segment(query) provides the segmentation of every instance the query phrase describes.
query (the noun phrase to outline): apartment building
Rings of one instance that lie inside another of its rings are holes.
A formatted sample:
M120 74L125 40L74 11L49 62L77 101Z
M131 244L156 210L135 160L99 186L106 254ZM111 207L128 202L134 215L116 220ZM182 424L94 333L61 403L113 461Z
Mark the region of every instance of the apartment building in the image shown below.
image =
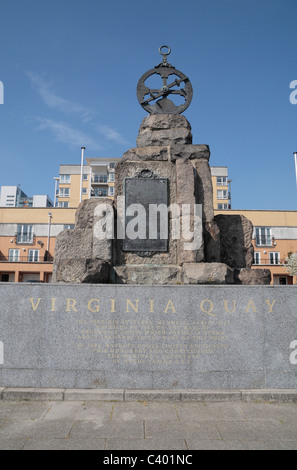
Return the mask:
M75 220L75 209L40 208L20 207L6 207L0 209L0 282L51 282L53 267L53 260L55 249L55 243L56 237L62 230L74 228Z
M297 211L280 211L250 210L229 210L227 214L241 214L248 218L253 224L253 243L255 251L253 269L265 268L270 269L272 276L271 284L278 285L291 285L297 283L297 277L289 274L286 270L286 259L289 254L297 252ZM215 215L224 211L215 211Z
M25 194L19 186L2 186L0 192L0 207L53 207L53 203L50 198L46 195L34 195L30 197Z
M211 173L213 188L213 206L215 210L227 210L231 209L231 182L233 181L228 178L228 167L211 167Z
M77 207L82 200L87 199L105 197L114 198L115 166L120 158L86 158L86 162L83 166L79 165L60 165L59 177L55 177L55 207L66 208L70 208Z

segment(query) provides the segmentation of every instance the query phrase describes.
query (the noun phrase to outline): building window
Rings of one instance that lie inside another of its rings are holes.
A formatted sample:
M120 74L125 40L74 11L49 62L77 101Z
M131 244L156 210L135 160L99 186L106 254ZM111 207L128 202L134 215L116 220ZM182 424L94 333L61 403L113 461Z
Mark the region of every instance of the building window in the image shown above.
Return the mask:
M70 188L59 188L59 197L69 197L70 195Z
M86 181L88 180L88 174L83 174L83 180Z
M31 262L38 262L39 260L39 250L35 249L30 249L28 253L28 261Z
M279 285L287 285L287 277L279 277Z
M278 252L270 252L269 255L269 263L272 264L280 264L280 253Z
M105 188L93 188L91 192L91 196L94 197L103 197L107 196L107 189Z
M61 208L68 208L69 206L69 202L62 201L58 201L56 204L56 207Z
M18 225L17 234L17 243L33 243L33 225L29 225L25 224L26 225Z
M93 174L93 182L96 183L107 183L108 179L108 176L106 175L95 174L94 176Z
M217 193L217 198L220 199L228 199L228 190L218 190Z
M110 169L114 169L115 167L115 163L110 163L109 166Z
M115 180L115 173L109 173L109 182L114 182Z
M65 184L69 184L70 182L71 176L68 174L63 174L65 175L60 175L60 183Z
M18 249L9 249L9 261L12 262L19 262L20 260L20 250Z
M114 196L114 188L115 187L111 186L109 188L109 196Z
M254 264L256 265L260 265L261 263L261 253L259 252L254 252Z
M272 246L272 242L271 229L270 227L256 227L255 232L256 245L259 246L263 245L266 246Z
M76 227L75 226L74 224L67 224L65 225L64 226L64 230L72 230Z
M84 195L88 194L88 188L82 188L82 194Z
M217 185L220 186L228 186L228 182L227 177L222 176L218 176L217 179Z
M229 205L227 204L222 203L218 203L218 210L227 210L229 209Z

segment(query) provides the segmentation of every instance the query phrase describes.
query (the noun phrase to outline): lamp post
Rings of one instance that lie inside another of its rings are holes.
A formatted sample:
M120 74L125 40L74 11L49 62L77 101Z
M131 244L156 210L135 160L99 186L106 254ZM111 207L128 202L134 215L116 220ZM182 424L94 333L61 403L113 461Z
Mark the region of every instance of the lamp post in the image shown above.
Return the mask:
M294 155L295 163L295 167L296 181L296 186L297 184L297 152L294 152L293 155Z
M83 178L83 174L84 158L84 153L85 147L81 147L82 152L81 155L81 172L80 189L80 203L82 200L82 194Z
M52 214L50 211L48 214L49 219L48 224L48 234L47 249L48 254L49 252L50 244L50 240L51 224Z

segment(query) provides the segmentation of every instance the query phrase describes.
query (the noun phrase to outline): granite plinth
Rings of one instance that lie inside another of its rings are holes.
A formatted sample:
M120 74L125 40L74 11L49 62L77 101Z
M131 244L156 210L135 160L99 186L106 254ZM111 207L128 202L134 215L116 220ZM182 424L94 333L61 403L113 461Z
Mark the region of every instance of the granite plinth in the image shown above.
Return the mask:
M297 314L296 310L297 290L296 286L228 286L182 285L169 286L62 284L13 284L1 283L0 288L1 301L0 338L2 346L2 363L0 367L0 387L46 387L55 388L144 389L293 389L297 388Z

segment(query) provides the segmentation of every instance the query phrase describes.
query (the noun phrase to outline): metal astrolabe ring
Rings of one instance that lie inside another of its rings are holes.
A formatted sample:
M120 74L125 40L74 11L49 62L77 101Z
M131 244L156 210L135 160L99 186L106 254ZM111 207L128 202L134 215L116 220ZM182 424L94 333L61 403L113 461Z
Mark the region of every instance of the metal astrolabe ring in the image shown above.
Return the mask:
M191 83L187 76L181 72L175 69L175 67L168 63L167 56L171 53L171 49L167 46L160 46L159 51L163 58L163 60L160 64L146 72L140 79L137 86L137 97L140 104L149 114L179 114L185 111L191 103L193 92ZM160 88L149 88L145 83L148 78L155 74L161 76L160 84ZM183 103L178 105L173 101L174 95L179 95L182 99Z

